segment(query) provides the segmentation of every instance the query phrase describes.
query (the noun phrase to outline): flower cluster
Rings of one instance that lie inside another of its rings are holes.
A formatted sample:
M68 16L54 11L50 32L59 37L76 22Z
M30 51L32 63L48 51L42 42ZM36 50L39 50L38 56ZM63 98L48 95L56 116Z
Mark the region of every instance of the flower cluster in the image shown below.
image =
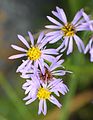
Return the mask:
M52 29L52 31L46 34L45 35L42 31L40 34L37 40L34 40L34 38L30 31L28 32L30 43L28 43L26 39L22 36L18 35L19 40L24 44L27 49L20 47L16 45L11 45L11 47L18 51L23 52L20 54L14 55L9 57L9 59L15 59L23 57L22 64L18 67L16 72L20 72L22 78L26 79L26 81L23 85L22 87L25 91L26 97L23 99L27 101L26 104L30 104L31 103L37 99L39 100L39 105L38 114L41 114L41 111L45 116L47 112L47 108L46 101L48 100L60 108L62 106L59 102L54 96L55 95L59 97L60 97L60 94L65 95L69 90L68 88L63 82L62 76L66 75L66 73L72 73L69 71L64 70L64 68L62 64L64 61L62 58L62 52L66 50L67 48L67 55L69 55L73 50L73 41L74 39L79 51L85 53L89 52L91 56L91 61L93 61L93 36L91 39L86 47L86 49L83 42L79 36L77 36L77 32L80 31L93 31L93 21L89 19L91 18L86 14L83 9L77 12L72 22L68 22L65 14L62 8L56 7L56 11L52 11L52 14L60 21L58 21L53 18L49 16L46 17L55 25L48 25L44 27L51 29ZM48 48L47 44L52 44L60 40L62 42L61 45L57 48ZM53 31L54 28L55 31Z

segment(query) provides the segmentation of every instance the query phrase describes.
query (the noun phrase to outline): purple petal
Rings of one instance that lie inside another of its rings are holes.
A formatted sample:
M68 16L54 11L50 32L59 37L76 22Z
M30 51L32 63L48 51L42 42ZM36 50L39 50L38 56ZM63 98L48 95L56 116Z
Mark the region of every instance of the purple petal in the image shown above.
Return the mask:
M38 62L36 62L39 60L34 61L34 67L37 68L38 68Z
M59 8L59 7L56 7L57 10L60 16L62 21L63 21L63 23L67 24L67 19L64 11L62 11L64 10Z
M65 60L61 60L57 62L54 62L50 67L51 71L52 71L57 68L60 67L61 67L61 65L64 61Z
M51 87L52 88L56 85L62 80L60 79L56 79L52 81L51 81L48 86L48 89L49 87L51 91Z
M18 37L21 41L22 42L23 42L24 46L25 44L27 48L31 48L30 47L28 43L24 37L20 35L18 35Z
M45 67L49 70L50 70L50 66L46 63L44 63Z
M58 54L56 50L54 49L46 49L41 51L43 52L41 53L48 54L54 54L54 55Z
M90 23L89 22L89 27L92 32L93 30L93 22L92 24Z
M49 42L50 43L54 43L58 41L62 38L63 35L60 35L58 36L54 39Z
M29 36L32 46L34 46L34 39L32 34L30 33L32 32L28 32Z
M61 65L64 61L64 59L62 59L58 61L57 64Z
M61 76L65 75L65 71L64 74L60 73L54 73L55 76Z
M28 94L31 90L31 86L28 86L26 89L25 94Z
M84 52L84 54L86 54L90 48L89 49L89 44L88 44L85 49Z
M52 41L57 38L57 37L61 35L62 34L56 33L54 35L47 37L47 41Z
M33 98L26 102L26 106L27 105L31 103L36 100L36 96L35 98Z
M59 60L57 57L61 57L59 56L56 57L55 62L54 60L50 66L50 69L54 69L55 66L60 66L64 61L64 59Z
M22 88L24 89L24 87L29 87L27 86L31 85L32 81L30 80L25 80L27 81L23 84Z
M44 109L43 114L46 115L47 111L46 99L45 101L44 99Z
M42 55L43 59L48 60L46 61L53 62L55 59L56 58L50 55Z
M83 18L81 19L73 26L77 27L81 24L85 22L85 20Z
M34 75L35 74L39 73L36 71L38 71L38 67L39 63L37 59L34 63L34 69L33 67L34 71Z
M28 51L20 47L15 45L12 45L10 46L16 50L23 52L27 52Z
M48 89L51 91L52 88L55 88L55 85L59 83L58 79L54 78L48 85ZM60 78L60 80L61 80L61 79Z
M22 63L18 68L16 72L20 72L20 70L24 68L27 64L29 61L28 59Z
M50 32L45 35L48 36L52 36L56 34L59 34L60 36L60 31L52 31L54 32Z
M18 55L13 55L8 58L11 59L15 59L20 58L28 55L24 54L16 54Z
M85 26L83 23L81 26L80 24L77 28L76 26L76 31L84 31L88 30L89 31L90 30L89 26L85 24Z
M63 21L60 15L58 15L60 14L54 11L52 11L52 14L58 18L59 20Z
M32 62L30 59L29 61L25 67L24 68L22 72L24 74L31 68Z
M50 21L55 24L62 27L62 24L57 21L53 18L49 16L46 17L50 20L48 21Z
M37 43L37 44L40 43L44 36L44 32L41 32L38 38Z
M73 25L75 25L79 20L82 16L82 8L81 10L77 12L72 22Z
M40 88L40 81L37 77L36 75L35 77L34 73L32 76L31 74L31 78L33 82L33 85L36 87L33 89L37 89Z
M38 46L39 49L43 48L48 42L46 37L43 41L42 39L42 44L41 42Z
M42 114L41 113L43 110L43 102L42 98L39 102L39 105L38 114Z
M74 38L77 45L78 49L80 52L84 51L84 44L80 38L76 35L74 35Z
M62 105L61 105L57 99L53 96L52 95L49 99L50 103L51 102L60 108L61 108Z
M87 53L89 49L91 49L93 41L93 38L91 38L84 51L85 55Z
M73 48L73 41L72 37L70 37L69 46L68 47L67 54L68 56L71 52L72 54Z
M26 78L27 79L31 77L31 74L23 74L19 77Z
M57 62L62 56L62 53L60 56L59 54L56 58Z
M63 42L64 48L62 48L61 52L62 52L67 48L69 40L69 37L66 37Z
M39 59L38 62L38 63L43 74L45 73L44 64L44 60L43 59Z
M52 25L47 25L44 27L51 29L61 29L61 27L60 26Z
M65 40L64 40L61 45L57 48L57 52L58 51L64 47L65 45Z
M85 21L89 22L90 19L88 15L83 11L82 12L83 16L85 20Z
M92 47L89 53L90 53L90 61L93 62L93 49Z
M22 100L26 100L31 99L31 96L29 95Z
M61 70L57 70L59 71L54 71L51 73L58 76L62 76L65 75L67 71Z
M55 92L53 93L58 96L59 98L60 96L60 95L58 91L56 90L51 89L51 92Z

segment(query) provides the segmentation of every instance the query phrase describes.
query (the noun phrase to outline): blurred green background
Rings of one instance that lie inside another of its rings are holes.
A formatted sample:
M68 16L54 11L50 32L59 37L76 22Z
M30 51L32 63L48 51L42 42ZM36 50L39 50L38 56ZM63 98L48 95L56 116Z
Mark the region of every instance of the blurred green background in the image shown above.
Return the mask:
M25 103L22 99L25 97L24 92L22 89L22 85L25 81L26 80L20 78L20 74L16 74L16 70L18 66L21 62L21 60L14 60L12 61L8 60L9 56L16 53L16 51L12 49L11 49L10 45L14 43L15 44L19 44L19 42L17 38L17 34L21 34L25 36L27 36L27 32L29 29L32 33L36 33L40 31L45 29L44 26L50 22L46 19L47 14L52 16L51 12L53 9L54 11L56 6L62 7L65 11L70 22L70 20L72 20L75 14L79 9L84 8L87 13L92 15L92 19L93 17L93 0L0 0L0 120L54 120L93 120L93 63L89 63L89 55L84 55L79 53L76 47L75 48L73 54L69 55L68 58L65 54L63 57L65 61L64 65L67 70L69 70L73 71L73 74L69 75L63 77L64 82L68 85L70 91L64 96L62 96L59 100L62 104L63 106L61 110L57 109L58 108L48 102L48 112L46 116L41 115L39 116L37 115L38 107L38 101L36 101L30 105L26 106L25 107ZM84 41L85 44L88 43L90 33L88 32L82 32L80 35Z

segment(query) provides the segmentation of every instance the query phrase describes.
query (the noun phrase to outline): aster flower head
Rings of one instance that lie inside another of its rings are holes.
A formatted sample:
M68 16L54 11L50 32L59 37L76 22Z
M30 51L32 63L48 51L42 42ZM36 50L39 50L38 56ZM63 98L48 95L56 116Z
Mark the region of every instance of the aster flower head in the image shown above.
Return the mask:
M76 13L76 14L73 20L71 21L73 22L68 22L65 14L63 10L64 9L62 9L58 7L56 7L56 11L52 11L52 14L60 20L62 22L59 22L53 18L49 16L46 17L50 20L48 21L50 21L54 24L56 25L48 25L44 27L51 29L55 29L55 31L47 33L46 36L50 37L48 39L48 40L50 43L54 43L61 39L63 40L62 44L59 46L57 50L63 49L60 51L62 52L67 48L68 48L67 51L67 55L71 53L73 50L73 40L75 40L77 46L79 51L81 52L84 51L84 45L81 39L79 38L81 37L79 37L75 34L79 31L87 30L87 29L86 25L83 25L84 22L85 24L85 19L83 17L82 13L83 9L82 9Z
M18 36L19 40L28 48L26 49L25 49L15 45L11 45L11 47L19 51L24 52L21 54L14 55L9 57L9 59L13 59L20 58L26 56L27 60L23 61L23 62L19 68L18 67L17 72L20 72L20 69L25 68L24 70L27 69L29 69L29 66L30 68L33 63L34 65L34 67L38 67L39 66L43 73L44 68L43 70L44 66L44 60L47 60L51 62L56 58L51 55L55 55L57 54L56 49L46 49L44 48L48 41L47 40L45 36L44 38L44 34L43 32L41 33L40 34L36 43L35 45L35 41L31 33L29 32L28 32L31 44L32 45L29 45L25 38L23 36L19 35Z
M47 105L46 103L48 99L51 103L52 103L60 108L62 106L56 98L52 95L53 93L57 95L58 96L60 96L59 93L63 94L64 96L66 92L67 94L68 89L66 85L64 84L63 84L62 80L59 79L52 82L48 84L46 83L41 83L39 79L38 80L36 76L31 76L31 79L33 80L27 80L26 83L24 83L22 88L25 90L25 94L27 94L27 96L23 99L26 100L27 100L26 105L31 103L37 99L39 100L39 105L38 114L41 114L41 111L45 116L47 112Z
M44 69L45 73L43 74L41 70L37 69L36 71L38 71L34 73L34 69L33 71L34 67L34 66L30 69L27 71L26 71L25 75L24 73L20 76L23 78L27 78L25 79L30 78L31 78L31 75L36 74L34 75L39 76L37 77L43 81L41 82L47 82L45 81L49 82L52 81L56 79L56 77L63 76L67 73L72 73L72 72L64 70L63 68L65 67L62 65L64 61L63 59L59 60L62 55L60 55L56 57L55 61L54 61L49 65L45 63L45 68L44 66L45 71Z
M88 51L90 55L90 61L93 62L93 35L90 40L89 41L89 42L86 47L84 51L85 55Z
M43 82L48 81L48 82L52 81L56 79L56 77L59 77L60 75L60 77L65 75L67 73L72 73L69 71L67 71L63 69L65 67L61 64L65 61L63 59L59 60L61 56L60 54L59 56L57 56L55 61L50 64L52 65L45 64L45 71L46 71L44 75L43 76L42 72L39 72L40 77Z

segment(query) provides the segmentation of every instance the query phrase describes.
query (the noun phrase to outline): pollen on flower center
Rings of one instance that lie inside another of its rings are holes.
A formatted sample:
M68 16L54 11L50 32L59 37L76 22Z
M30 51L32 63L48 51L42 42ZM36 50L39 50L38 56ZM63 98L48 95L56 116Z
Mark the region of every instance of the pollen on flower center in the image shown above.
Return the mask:
M29 48L28 52L27 50L27 55L30 60L36 60L40 58L41 54L41 52L38 47L31 47L33 48Z
M65 26L60 29L64 32L64 36L73 36L75 33L75 29L73 25L69 23L65 25L63 25Z
M49 99L51 94L51 92L47 89L40 87L37 94L38 99Z

